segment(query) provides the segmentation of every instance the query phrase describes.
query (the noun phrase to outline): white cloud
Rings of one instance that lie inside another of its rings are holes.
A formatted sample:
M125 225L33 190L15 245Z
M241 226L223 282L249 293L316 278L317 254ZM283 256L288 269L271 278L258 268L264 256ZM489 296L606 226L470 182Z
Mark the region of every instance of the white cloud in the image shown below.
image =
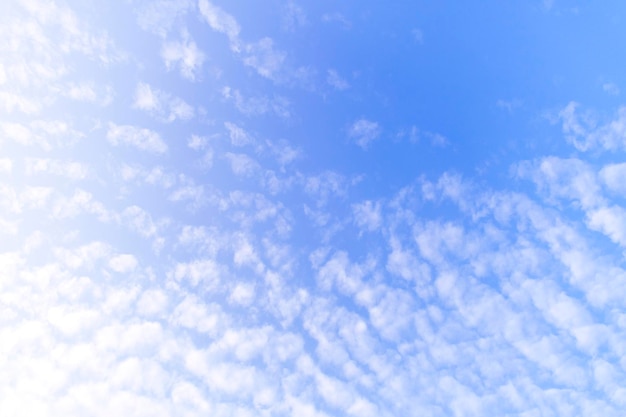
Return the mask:
M262 117L243 124L206 109L198 126L162 126L158 132L116 122L104 127L110 142L159 153L168 151L160 135L178 135L182 141L156 166L143 166L145 155L79 142L68 121L34 120L26 114L2 125L2 150L10 152L0 162L5 181L0 186L0 247L0 390L3 394L2 412L9 415L249 416L260 415L334 416L451 415L584 415L621 416L624 345L626 278L622 257L626 246L623 171L617 152L601 160L588 156L541 156L513 166L519 183L499 191L449 172L431 180L423 177L390 194L381 193L366 176L351 176L354 166L337 168L332 157L323 168L306 160L308 147L296 137L280 140L282 128L270 133ZM74 41L65 44L81 56L85 44L72 32L83 25L51 3L32 0L3 7L32 10L33 18L14 28L32 37L32 44L56 47L39 27L60 26ZM604 122L576 109L560 113L565 132L582 148L620 150L620 115ZM136 106L164 120L185 118L185 107L155 86L137 85ZM156 2L142 25L165 39L194 5ZM221 90L218 84L211 100L230 99L244 115L275 113L276 96L245 97L237 89ZM235 18L202 0L203 18L240 48L237 59L249 53ZM362 118L349 132L350 139L366 147L382 134L379 124ZM76 126L93 126L89 136L103 131L84 101L68 112ZM27 85L70 86L57 71ZM214 151L218 164L211 172L195 163ZM86 180L78 190L52 176ZM75 98L91 100L90 92L77 81ZM19 83L14 69L5 69L5 84ZM283 63L269 73L276 80L284 75ZM435 134L421 133L422 139L442 142ZM227 153L236 145L249 153ZM215 140L227 133L231 143ZM7 67L20 64L9 56ZM417 128L404 134L418 137Z
M121 144L135 147L141 150L156 153L165 153L169 149L158 133L150 130L129 125L117 125L113 123L109 123L109 128L107 134L107 138L111 144L116 146Z
M344 79L340 77L336 70L332 69L328 69L327 75L326 82L331 86L337 90L343 91L350 87L349 83Z
M349 185L349 181L339 173L331 171L327 171L317 175L312 175L305 179L304 186L304 191L318 198L318 205L324 205L332 195L341 197L345 195Z
M234 51L238 51L240 42L239 39L240 27L235 18L210 2L206 0L199 0L198 6L201 14L214 31L223 33L227 36Z
M610 151L615 151L626 147L626 107L620 107L615 118L605 124L597 125L596 121L588 114L582 114L577 110L578 104L574 102L570 102L559 114L559 118L562 122L563 131L569 141L580 151L586 151L599 148Z
M239 176L249 176L258 170L259 166L257 162L246 154L238 153L231 153L229 152L225 154L225 158L230 162L231 168L234 173Z
M210 290L216 288L220 282L220 277L222 273L219 266L212 260L198 260L193 262L183 263L178 263L175 267L171 274L175 280L188 283L192 286L195 287L201 284L205 290Z
M137 13L137 20L139 25L142 29L152 31L164 39L176 22L182 18L187 13L194 8L194 2L191 0L159 0L145 2L139 9Z
M268 142L268 145L275 156L279 164L283 167L287 165L292 163L302 156L302 151L292 146L286 141L279 141L276 143Z
M85 83L79 84L71 84L66 92L67 96L77 101L94 102L96 101L98 97L92 85Z
M303 9L297 4L290 0L283 8L282 13L282 25L285 30L290 31L295 31L298 27L305 26L308 22L307 17Z
M200 150L206 148L208 145L209 140L205 137L193 134L189 139L188 142L188 146L192 149L196 150Z
M352 26L352 22L345 17L342 13L338 12L334 12L330 13L326 13L322 15L322 21L328 23L337 23L341 25L345 29L350 29Z
M377 230L381 227L382 221L381 206L380 202L373 202L369 200L358 204L353 204L352 207L355 221L358 226L368 231L373 231Z
M244 97L239 90L228 87L224 87L222 90L222 94L225 99L232 100L239 111L246 115L261 115L269 113L273 113L279 117L286 118L291 116L290 103L286 98L281 96L270 98L264 96L254 97Z
M611 95L616 96L620 94L620 90L619 88L616 84L612 83L605 83L602 85L603 91Z
M75 217L83 213L93 214L100 222L107 222L113 219L113 214L107 210L105 206L94 198L93 194L81 189L76 189L71 197L60 197L55 200L51 207L51 214L53 218L62 219Z
M29 175L44 173L62 176L74 180L79 180L84 179L88 176L89 170L85 164L73 161L64 161L45 158L28 158L24 161L26 173Z
M239 147L247 145L253 143L253 139L251 137L248 132L247 132L242 128L233 123L229 122L225 122L224 125L229 132L229 136L231 140L232 145Z
M13 113L15 110L26 114L35 114L40 111L42 103L32 98L5 91L0 91L0 104L7 113Z
M500 108L504 109L511 113L522 106L522 101L518 99L505 100L503 99L498 99L496 103L496 106Z
M245 48L245 55L243 59L244 64L253 68L262 76L273 80L277 79L279 73L282 69L286 57L286 53L275 49L272 38L266 37L255 43L247 44Z
M154 221L150 213L138 206L134 205L126 208L122 213L122 217L131 230L135 231L145 238L152 238L157 236L161 225Z
M199 0L199 9L201 14L212 29L216 31L224 34L228 37L232 51L242 58L244 65L252 67L259 75L274 81L282 81L285 79L284 68L284 64L287 54L283 51L275 49L273 39L269 37L264 37L255 42L244 42L238 37L241 29L235 18L210 2L206 0ZM288 78L298 79L297 71Z
M422 44L424 43L424 37L422 29L416 28L411 31L413 38L417 43Z
M625 248L626 248L626 210L625 210L619 206L612 206L610 207L603 207L589 212L588 217L588 221L589 225L592 229L597 230L609 236L611 240Z
M195 113L194 108L183 100L177 97L173 97L169 94L153 88L148 84L141 82L137 85L134 100L133 107L142 110L147 111L156 116L160 119L167 122L172 122L176 120L188 120L194 117Z
M254 300L255 294L255 290L254 285L250 284L238 283L232 291L229 297L230 301L236 304L244 306L250 306Z
M9 158L0 158L0 173L11 173L13 168L13 161Z
M137 260L134 255L130 254L121 254L113 257L109 260L109 266L113 271L124 274L131 272L136 268L138 264Z
M582 207L586 209L591 208L603 203L600 186L593 171L590 166L578 159L563 159L555 157L547 157L533 163L522 163L518 165L517 175L531 178L538 186L541 192L546 192L549 199L567 198L579 201Z
M141 82L137 86L134 100L133 107L143 110L152 111L159 109L161 105L160 100L158 96L155 91L153 91L150 85Z
M348 129L348 136L359 146L364 149L367 149L371 143L379 137L381 130L379 124L376 122L371 121L367 119L362 118L355 121Z
M67 147L75 144L83 134L72 129L66 122L58 120L33 120L28 125L12 122L0 122L0 132L2 132L4 137L24 146L31 146L36 145L47 151L60 147Z
M164 43L161 52L162 57L168 70L178 65L180 73L183 77L191 81L195 81L201 70L205 59L205 54L201 51L193 40L189 38L189 35L185 35L182 40L177 42L173 41Z
M626 178L626 163L619 163L617 164L610 164L603 167L599 173L599 175L606 187L613 192L621 195L626 196L626 181L623 180Z

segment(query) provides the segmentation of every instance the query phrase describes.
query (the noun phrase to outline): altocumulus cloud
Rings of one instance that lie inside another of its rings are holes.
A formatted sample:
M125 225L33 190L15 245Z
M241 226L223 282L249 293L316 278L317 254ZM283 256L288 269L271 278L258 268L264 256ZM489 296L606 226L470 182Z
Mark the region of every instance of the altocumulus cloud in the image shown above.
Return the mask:
M623 256L626 243L624 108L616 102L600 105L564 79L559 88L582 102L552 102L525 83L552 78L543 73L516 80L514 71L503 73L504 96L520 97L516 111L493 113L480 104L496 102L482 87L473 96L474 75L497 69L489 62L466 62L467 74L446 72L461 66L454 48L436 52L416 43L415 27L424 27L428 13L403 4L403 16L420 16L420 21L398 19L389 27L387 10L370 1L358 8L289 0L275 11L206 0L69 7L53 1L15 0L1 7L0 118L0 415L5 416L483 416L621 416L626 405L625 325L626 271ZM556 2L549 7L519 6L554 22L546 30L568 31L569 14ZM496 117L504 117L520 137L554 138L552 143L503 142L508 133ZM473 39L484 39L483 27L443 26L468 30ZM454 78L471 87L434 91ZM428 31L429 45L446 36L434 25ZM618 78L601 87L616 101ZM543 51L528 38L514 50ZM376 42L367 36L378 25L387 29ZM383 130L411 139L382 141ZM510 52L482 45L491 57ZM593 71L619 74L590 61ZM493 14L510 16L503 6L494 6ZM450 103L474 101L460 111Z

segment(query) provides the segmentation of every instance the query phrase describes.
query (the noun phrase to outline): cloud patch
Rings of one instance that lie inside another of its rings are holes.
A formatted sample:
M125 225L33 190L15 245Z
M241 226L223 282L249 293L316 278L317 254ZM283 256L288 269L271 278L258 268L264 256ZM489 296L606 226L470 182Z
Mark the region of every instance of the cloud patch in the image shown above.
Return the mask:
M151 130L130 125L118 125L114 123L109 123L109 127L106 136L109 142L114 146L123 145L131 146L143 151L160 154L167 152L168 148L166 144L158 133Z
M364 118L359 118L348 128L348 135L351 140L363 149L367 149L381 134L381 129L378 123Z

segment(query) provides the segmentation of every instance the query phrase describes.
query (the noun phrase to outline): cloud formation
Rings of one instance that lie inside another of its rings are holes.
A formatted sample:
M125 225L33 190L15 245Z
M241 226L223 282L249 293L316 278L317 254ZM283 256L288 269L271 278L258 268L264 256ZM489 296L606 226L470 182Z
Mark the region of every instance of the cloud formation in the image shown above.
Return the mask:
M371 143L379 137L381 129L378 123L364 118L362 118L355 121L348 129L348 136L359 146L364 149L367 149Z
M626 224L623 107L608 110L569 103L558 112L556 129L539 116L546 111L524 96L524 108L553 143L507 153L490 144L501 160L496 174L478 173L469 160L482 158L470 131L459 131L455 124L476 126L447 109L444 126L430 113L389 110L405 84L386 90L390 79L373 76L388 63L373 59L374 71L355 67L348 82L335 70L307 73L327 88L307 90L285 81L285 67L309 68L293 38L330 32L333 22L350 27L378 21L379 16L352 9L334 13L289 2L275 14L277 28L289 12L289 30L245 40L254 13L232 7L233 15L207 0L196 2L136 3L138 27L123 32L103 18L108 35L88 25L86 8L75 12L52 2L22 1L5 6L6 62L0 62L0 96L5 116L0 125L0 416L102 415L147 416L395 416L576 415L621 416L625 405L624 326ZM228 40L228 56L218 56L203 41L209 29ZM433 131L449 132L464 153L457 155L444 146L449 140ZM129 50L132 60L118 59L111 39ZM410 140L378 142L384 132L396 132ZM332 57L319 68L349 68L346 62ZM220 77L202 76L209 55ZM153 36L154 44L133 45L132 36ZM518 112L510 111L505 120L522 131ZM126 11L128 5L110 4L113 14ZM514 102L504 101L497 106L513 111ZM385 96L381 104L367 101L373 95ZM417 128L427 118L434 131ZM338 55L350 52L337 41ZM420 109L437 103L431 96ZM355 152L354 144L371 152Z

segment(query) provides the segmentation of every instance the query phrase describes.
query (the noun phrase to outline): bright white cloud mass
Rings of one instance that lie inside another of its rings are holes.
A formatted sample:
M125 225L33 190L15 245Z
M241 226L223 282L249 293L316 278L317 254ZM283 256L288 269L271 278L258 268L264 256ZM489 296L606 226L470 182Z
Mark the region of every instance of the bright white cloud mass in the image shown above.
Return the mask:
M623 416L626 403L626 108L619 91L626 85L623 57L612 46L626 44L625 5L617 1L488 2L479 8L465 2L352 2L294 0L274 2L146 0L87 2L60 0L8 0L0 4L0 416L287 416L310 417L353 416Z

